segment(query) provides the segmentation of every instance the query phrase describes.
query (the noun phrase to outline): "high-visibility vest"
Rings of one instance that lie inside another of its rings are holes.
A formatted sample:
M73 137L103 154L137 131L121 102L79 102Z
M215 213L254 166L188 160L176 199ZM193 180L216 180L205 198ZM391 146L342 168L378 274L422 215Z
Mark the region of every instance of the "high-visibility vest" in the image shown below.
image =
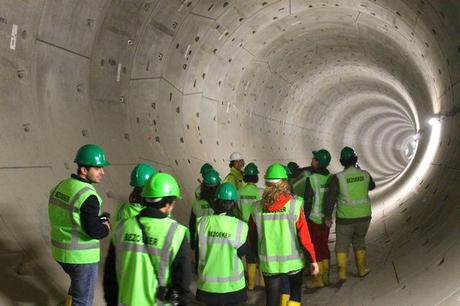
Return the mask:
M156 218L142 217L138 219L144 227L145 236L136 218L124 219L116 226L112 240L115 247L116 256L116 270L119 289L119 305L128 306L137 306L168 305L156 298L158 287L166 287L170 286L171 280L170 268L177 254L184 239L188 237L188 229L169 217L165 218Z
M128 203L123 203L118 210L116 216L115 222L119 222L123 219L126 219L137 216L144 208L144 206L138 203L132 203L126 202Z
M242 172L233 167L230 170L230 172L225 178L223 182L228 182L232 184L237 190L245 185L244 181L243 180L243 176Z
M339 188L339 194L337 198L337 217L346 219L355 218L367 217L371 216L371 202L368 193L370 178L369 174L365 171L354 167L350 167L336 175L337 177Z
M100 261L100 245L99 240L91 238L82 228L80 216L80 209L82 205L89 196L94 195L98 200L100 210L102 206L102 202L94 187L90 184L73 178L69 178L62 181L50 191L50 195L48 208L49 220L51 228L51 245L52 255L55 260L62 263L81 264L96 263Z
M327 185L329 181L331 174L325 175L314 173L309 178L310 186L313 193L313 199L311 205L312 205L309 217L310 220L317 224L324 224L324 205L325 195L327 191Z
M264 211L263 202L258 202L252 214L252 216L256 224L258 236L258 252L260 263L260 268L262 272L272 274L286 273L299 270L303 268L305 264L304 256L298 239L296 225L303 206L303 198L299 197L295 197L280 210L275 212Z
M298 175L298 177L293 180L292 187L294 194L300 197L304 197L305 192L306 188L306 178L310 176L312 174L308 171L304 170Z
M245 287L244 269L242 261L237 255L238 248L242 246L246 240L248 229L248 225L242 221L234 217L227 216L224 214L201 217L197 220L197 230L199 254L198 271L198 279L197 286L200 290L213 293L222 293L238 291Z
M203 199L199 199L201 200L194 200L191 205L192 206L192 210L196 217L200 217L204 216L213 215L214 213L214 211L211 206L209 202Z
M239 192L239 201L237 202L238 210L238 217L247 223L251 214L254 209L255 203L261 199L261 190L254 184L250 183L239 189L238 194Z

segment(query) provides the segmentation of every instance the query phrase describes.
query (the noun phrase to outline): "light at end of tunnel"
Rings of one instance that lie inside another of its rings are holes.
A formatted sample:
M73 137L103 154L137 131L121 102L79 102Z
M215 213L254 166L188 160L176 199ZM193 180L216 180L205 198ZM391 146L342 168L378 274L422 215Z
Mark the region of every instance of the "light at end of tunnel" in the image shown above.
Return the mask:
M440 118L434 117L430 119L429 119L428 123L433 126L434 125L436 124L440 124Z

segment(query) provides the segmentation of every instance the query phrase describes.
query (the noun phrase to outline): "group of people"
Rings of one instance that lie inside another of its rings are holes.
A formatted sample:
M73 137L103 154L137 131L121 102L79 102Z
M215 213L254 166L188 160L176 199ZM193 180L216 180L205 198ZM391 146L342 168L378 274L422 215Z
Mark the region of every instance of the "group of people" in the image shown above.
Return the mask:
M105 263L103 285L106 305L188 305L191 300L190 286L194 272L197 277L196 299L207 305L239 305L247 300L247 290L255 290L256 283L265 288L266 305L296 306L301 304L304 270L309 270L312 276L306 286L310 288L319 288L329 285L330 256L328 242L333 212L336 205L336 261L338 269L338 285L346 281L348 248L353 245L358 274L361 278L367 275L365 239L371 217L371 205L368 193L375 185L369 173L359 168L355 151L348 147L342 149L340 157L344 170L332 176L327 169L332 157L326 149L314 151L310 167L300 168L294 161L285 166L277 162L269 166L264 175L264 188L258 188L259 170L253 162L246 165L243 156L236 152L230 155L230 172L223 181L217 171L208 162L201 167L201 182L195 191L195 199L190 206L189 228L172 219L171 214L182 192L175 178L171 174L159 172L148 164L139 164L132 170L130 184L133 188L128 201L119 207L114 220L110 221L110 215L102 210L102 201L94 186L102 180L105 167L110 166L102 149L97 145L89 144L80 148L76 155L77 173L59 183L50 191L49 210L52 255L72 281L64 305L92 305L100 258L99 241L111 233L111 242Z

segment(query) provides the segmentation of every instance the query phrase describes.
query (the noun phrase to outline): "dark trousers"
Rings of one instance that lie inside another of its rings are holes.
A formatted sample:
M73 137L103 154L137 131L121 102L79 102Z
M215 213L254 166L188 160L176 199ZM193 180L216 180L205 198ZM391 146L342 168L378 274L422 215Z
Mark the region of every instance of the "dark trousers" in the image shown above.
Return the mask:
M288 279L290 295L290 300L292 301L301 302L302 292L302 286L303 274L302 270L294 274L284 274L272 275L268 276L264 275L266 296L266 306L279 306L280 302L281 294L284 293L281 288L283 284L283 280Z

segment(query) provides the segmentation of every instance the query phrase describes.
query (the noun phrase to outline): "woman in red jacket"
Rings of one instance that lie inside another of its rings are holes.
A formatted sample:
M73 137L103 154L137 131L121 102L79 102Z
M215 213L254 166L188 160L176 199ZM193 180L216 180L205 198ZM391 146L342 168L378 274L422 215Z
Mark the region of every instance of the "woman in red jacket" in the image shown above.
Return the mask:
M311 269L313 275L318 274L318 266L313 245L311 241L303 210L303 199L292 195L289 190L286 171L281 164L275 163L268 168L265 175L266 185L261 201L256 206L252 215L252 219L257 229L257 250L260 263L260 269L263 273L266 287L266 305L282 305L297 306L301 304L302 271L305 265L305 254L310 255ZM289 282L290 296L281 295L280 290L281 280L287 276Z

